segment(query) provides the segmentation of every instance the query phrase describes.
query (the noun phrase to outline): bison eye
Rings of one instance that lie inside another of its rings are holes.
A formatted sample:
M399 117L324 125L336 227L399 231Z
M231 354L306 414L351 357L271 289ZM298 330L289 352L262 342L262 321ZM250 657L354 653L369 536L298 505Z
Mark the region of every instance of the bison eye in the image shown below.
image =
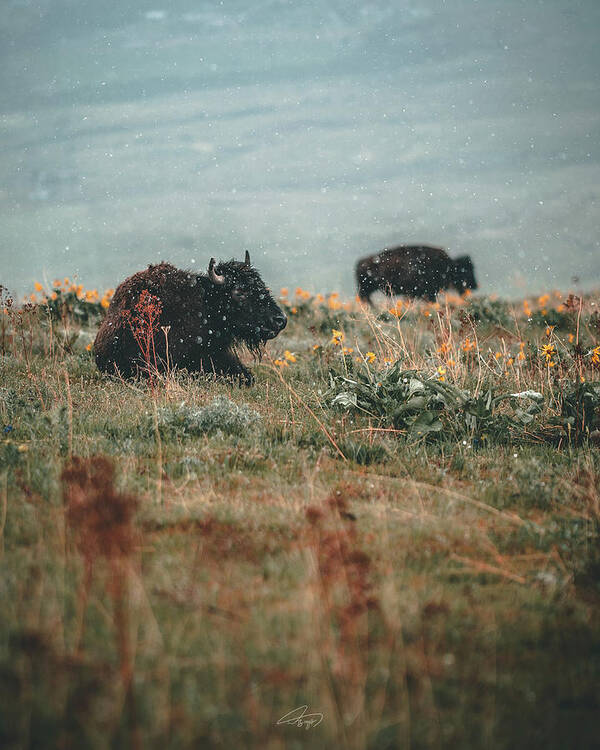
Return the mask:
M247 297L246 293L242 290L239 288L234 288L232 291L232 298L238 302L242 302L246 301Z

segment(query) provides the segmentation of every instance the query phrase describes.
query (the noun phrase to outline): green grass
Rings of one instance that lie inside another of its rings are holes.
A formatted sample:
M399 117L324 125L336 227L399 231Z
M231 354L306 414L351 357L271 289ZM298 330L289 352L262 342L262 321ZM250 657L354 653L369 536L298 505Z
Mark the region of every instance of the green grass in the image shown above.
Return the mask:
M299 300L287 330L269 345L269 356L252 366L257 383L249 389L179 373L161 379L153 390L146 382L124 382L100 376L86 347L94 332L94 316L53 320L39 310L6 316L0 361L0 570L0 739L4 747L451 748L584 748L596 745L600 674L600 457L597 446L596 364L593 351L599 343L592 298L557 311L531 300L531 322L519 306L482 299L470 304L412 305L402 319L385 311L375 316L328 301ZM417 402L416 409L430 410L442 428L415 431L398 414L404 390L376 384L390 378L393 362L400 372L416 370L432 387L467 394L469 407ZM95 507L90 484L75 501L60 476L75 455L84 459L104 455L115 465L115 485L100 476ZM543 395L530 419L515 418L516 401L504 400L469 422L464 414L491 389L497 395L533 390ZM371 414L332 401L351 382L375 383L369 393ZM276 724L283 715L302 704L324 716L312 729ZM110 513L99 527L93 519L125 493L138 502L132 524ZM113 546L126 528L122 554L98 552L99 539ZM348 355L332 342L332 329L344 331ZM358 350L376 354L371 364L356 360ZM76 500L90 510L73 516ZM549 361L541 347L551 344L555 352ZM556 329L544 330L551 311Z

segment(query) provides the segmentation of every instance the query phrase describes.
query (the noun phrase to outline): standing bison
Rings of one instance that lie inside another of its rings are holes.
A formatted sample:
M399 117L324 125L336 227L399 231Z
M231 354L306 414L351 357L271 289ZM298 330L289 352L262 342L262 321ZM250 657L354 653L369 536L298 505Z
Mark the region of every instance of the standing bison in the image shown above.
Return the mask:
M132 275L118 286L94 343L94 352L97 365L101 371L129 377L145 370L146 366L130 324L142 294L146 290L145 298L154 299L159 315L151 344L153 360L160 370L164 370L168 360L169 365L194 371L233 377L249 385L253 382L252 375L239 359L235 350L241 344L257 356L266 341L275 337L285 328L288 319L273 299L256 269L251 266L248 251L244 263L233 260L215 265L215 260L211 258L206 275L180 270L164 262Z
M359 260L355 269L359 298L371 304L371 294L377 290L390 294L402 294L410 297L423 298L433 302L438 292L453 286L460 292L477 288L471 256L461 256L452 260L442 248L426 246L399 246Z

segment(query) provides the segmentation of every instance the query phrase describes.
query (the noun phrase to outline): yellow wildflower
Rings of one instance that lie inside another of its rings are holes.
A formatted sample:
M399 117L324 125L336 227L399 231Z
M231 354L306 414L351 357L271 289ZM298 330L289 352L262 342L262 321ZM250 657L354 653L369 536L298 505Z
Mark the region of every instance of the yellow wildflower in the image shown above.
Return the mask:
M37 282L35 282L34 285L35 290L38 292L42 292L43 290L43 286L41 283Z
M337 310L341 308L342 304L337 297L339 297L338 293L331 293L329 297L327 302L329 309L333 310Z
M87 351L91 351L92 347L92 343L90 343L92 342L88 343L86 347L85 347Z
M317 352L321 350L322 348L320 344L317 344L313 345L313 352L317 353Z
M304 300L309 300L311 297L311 293L306 290L301 289L303 288L298 287L295 292L297 296Z
M290 307L290 313L296 315L298 311L296 307L292 307L291 309Z
M445 295L445 302L450 305L454 305L459 306L463 305L465 300L464 298L452 293L447 292Z
M296 361L296 356L289 351L290 350L285 350L284 355L285 359L289 362L295 363Z
M345 345L342 349L342 353L345 355L348 355L353 353L353 348L345 347Z
M106 296L104 297L103 297L100 303L103 308L106 309L110 306L110 301Z
M55 288L59 288L63 285L62 284L61 280L57 279L56 278L53 282L53 287Z
M345 334L341 331L336 329L332 329L332 337L331 342L335 345L341 345L345 338Z
M575 338L574 334L570 333L569 332L568 337L569 343L574 343L575 339Z
M52 300L56 300L58 296L56 292L52 292L50 296L50 297Z
M280 294L282 297L286 297L288 294L288 289L284 287L285 288L281 288L280 293Z
M372 364L375 361L376 357L375 353L371 351L370 351L366 353L365 358L368 364Z
M551 358L556 355L556 351L555 347L551 344L546 344L541 347L541 356L545 357L545 362L548 367L552 367L556 364Z
M278 367L282 368L285 367L289 367L288 361L280 359L276 359L275 361L274 359L274 364Z

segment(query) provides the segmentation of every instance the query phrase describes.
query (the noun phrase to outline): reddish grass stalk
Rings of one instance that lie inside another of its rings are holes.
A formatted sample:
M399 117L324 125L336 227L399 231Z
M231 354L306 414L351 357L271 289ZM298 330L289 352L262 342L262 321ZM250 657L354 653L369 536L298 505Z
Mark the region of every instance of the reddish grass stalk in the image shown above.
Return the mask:
M135 709L133 691L133 650L130 642L128 593L131 561L139 544L139 537L134 522L134 515L140 502L136 497L118 491L115 485L113 464L106 457L98 456L87 459L75 457L61 474L66 521L73 534L75 543L83 559L84 575L78 593L75 653L80 653L85 627L85 613L94 571L99 560L103 559L107 562L110 574L107 592L112 601L116 643L119 660L120 674L131 724L133 741L135 732Z
M7 514L7 504L8 482L8 471L5 471L0 480L2 482L2 486L0 490L1 494L0 526L0 557L2 557L4 553L4 532L6 524Z
M472 559L452 553L449 558L461 563L465 566L466 573L470 567L475 574L483 573L487 573L500 576L517 583L526 584L526 579L504 568L486 563L482 561Z
M6 334L6 328L7 316L10 320L13 301L12 297L6 288L0 285L0 299L1 339L1 348L3 357L7 352L7 344L10 337Z
M71 394L69 374L65 368L65 379L67 400L68 412L68 452L70 457L72 455L73 439L73 406Z
M155 336L158 330L160 318L162 311L162 301L151 293L145 288L141 293L134 309L134 314L129 310L124 310L123 315L140 350L146 371L151 378L152 385L158 368L155 346Z

